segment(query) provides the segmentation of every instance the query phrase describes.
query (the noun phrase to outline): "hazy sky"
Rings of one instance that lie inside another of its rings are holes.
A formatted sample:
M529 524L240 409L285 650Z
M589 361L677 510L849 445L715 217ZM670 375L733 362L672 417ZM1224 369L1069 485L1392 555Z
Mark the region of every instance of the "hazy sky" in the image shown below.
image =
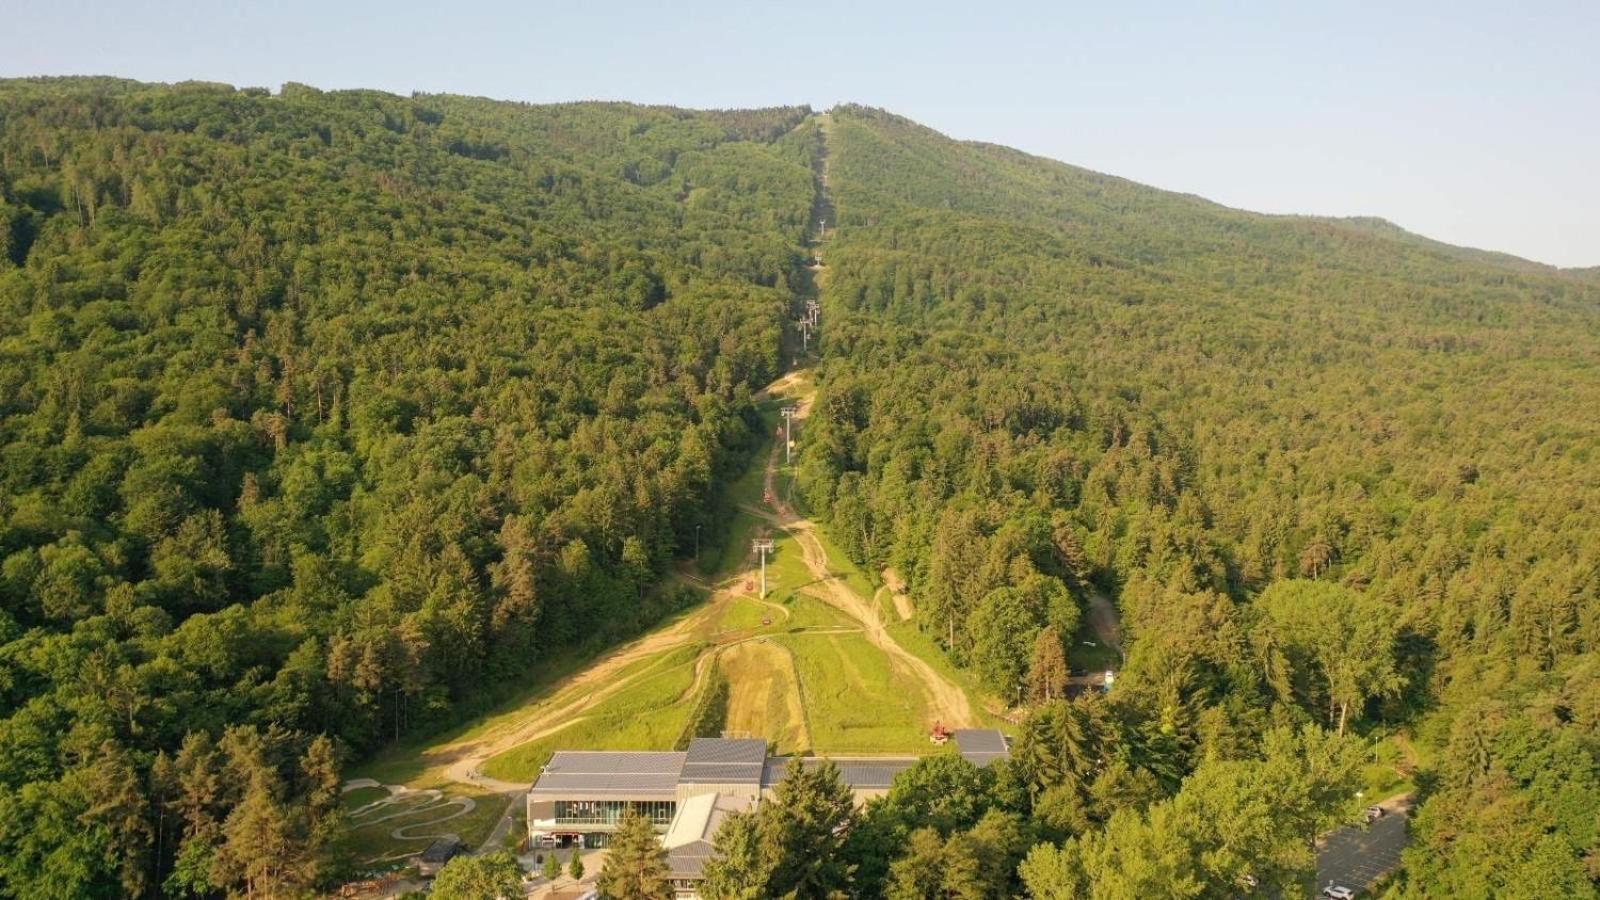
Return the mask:
M443 4L257 0L253 3L47 0L0 0L0 75L108 74L160 81L199 79L273 87L291 79L319 86L454 92L534 102L601 98L715 107L856 101L890 109L957 137L1002 143L1086 167L1258 211L1381 216L1431 237L1563 265L1600 265L1600 0L1557 3L1325 3L1322 12L1294 2L1218 4L1210 11L1179 3L823 2L516 2L489 0Z

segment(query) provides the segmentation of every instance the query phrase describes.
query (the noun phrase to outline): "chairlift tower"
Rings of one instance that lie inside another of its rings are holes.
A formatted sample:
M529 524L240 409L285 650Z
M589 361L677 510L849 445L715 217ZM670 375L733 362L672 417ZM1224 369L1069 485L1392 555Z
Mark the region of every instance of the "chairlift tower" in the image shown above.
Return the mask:
M797 406L784 406L780 411L785 421L785 464L789 465L791 461L791 456L792 440L791 433L792 421L797 412Z
M752 540L752 548L760 557L761 576L760 587L760 598L765 599L767 592L766 569L766 555L774 549L774 542L770 539L763 539Z

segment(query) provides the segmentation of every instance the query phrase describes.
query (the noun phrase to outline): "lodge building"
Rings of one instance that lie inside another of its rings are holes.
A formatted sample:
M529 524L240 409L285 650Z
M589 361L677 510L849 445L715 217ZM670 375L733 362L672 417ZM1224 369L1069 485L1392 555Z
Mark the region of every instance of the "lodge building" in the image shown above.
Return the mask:
M729 813L753 809L769 798L786 774L792 758L768 756L766 740L758 738L696 738L684 752L556 751L526 796L529 843L544 847L603 847L626 809L637 809L652 821L662 836L678 897L693 897L704 863L711 855L715 830ZM829 757L860 804L887 792L895 776L916 763L919 756ZM1009 755L1008 742L998 730L970 729L952 732L959 753L981 767ZM819 765L823 758L799 757L801 766Z

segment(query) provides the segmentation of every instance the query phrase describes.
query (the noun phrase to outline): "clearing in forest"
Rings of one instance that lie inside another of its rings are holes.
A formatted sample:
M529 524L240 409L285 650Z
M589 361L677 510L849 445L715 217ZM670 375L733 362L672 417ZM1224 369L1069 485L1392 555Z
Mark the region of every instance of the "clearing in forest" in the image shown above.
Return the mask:
M559 749L663 749L682 735L695 697L715 664L722 664L730 685L728 728L767 736L790 752L904 752L927 748L927 729L936 720L952 727L980 723L960 684L929 662L926 646L914 654L903 646L905 622L887 629L865 578L848 563L809 520L797 515L779 491L782 447L773 440L734 487L743 525L732 532L722 556L734 561L704 583L711 591L708 601L574 673L537 687L494 714L430 741L396 747L357 771L386 783L447 789L453 784L514 794L533 780L550 754ZM771 434L777 423L776 407L787 401L809 412L812 390L804 374L784 378L761 403ZM759 566L749 540L759 534L774 540L767 566L768 597L759 598Z
M729 485L735 516L723 547L705 547L699 560L715 560L715 574L707 579L686 571L678 577L709 592L709 600L575 672L547 679L489 716L442 736L396 746L357 771L377 780L353 783L500 793L508 812L482 834L461 835L470 844L503 836L512 820L516 800L556 749L669 749L687 736L690 716L720 667L730 686L723 728L773 739L781 753L903 753L928 749L927 733L935 721L952 728L985 724L962 686L971 682L956 672L929 639L902 617L884 615L873 585L790 500L793 471L785 462L783 443L776 438L782 405L794 406L796 437L800 439L816 393L801 359L796 367L756 395L767 441L744 476ZM757 536L773 541L766 568L767 596L760 596L760 564L750 545ZM807 285L801 296L814 296L814 286Z
M731 685L725 728L727 732L764 736L775 745L778 753L799 753L811 748L793 655L787 646L770 639L747 642L725 650L719 658L719 666Z

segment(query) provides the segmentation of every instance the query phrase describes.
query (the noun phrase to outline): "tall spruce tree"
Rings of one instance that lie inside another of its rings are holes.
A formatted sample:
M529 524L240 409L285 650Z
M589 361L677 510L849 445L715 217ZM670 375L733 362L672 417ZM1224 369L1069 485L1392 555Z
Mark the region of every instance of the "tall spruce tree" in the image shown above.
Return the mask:
M1041 629L1036 639L1027 679L1030 700L1035 703L1048 702L1064 697L1070 674L1062 644L1061 634L1052 625Z
M772 874L773 849L763 838L760 815L755 812L741 812L726 817L714 836L715 856L705 864L699 893L706 900L764 900L768 895L767 886Z
M848 886L851 874L840 853L852 821L853 795L844 783L837 767L829 760L809 767L797 759L791 761L771 800L760 809L763 836L774 861L767 888L773 896L791 895L801 900L826 897Z
M663 848L649 819L630 807L619 821L611 840L606 859L596 884L601 897L610 900L668 900L673 894Z

